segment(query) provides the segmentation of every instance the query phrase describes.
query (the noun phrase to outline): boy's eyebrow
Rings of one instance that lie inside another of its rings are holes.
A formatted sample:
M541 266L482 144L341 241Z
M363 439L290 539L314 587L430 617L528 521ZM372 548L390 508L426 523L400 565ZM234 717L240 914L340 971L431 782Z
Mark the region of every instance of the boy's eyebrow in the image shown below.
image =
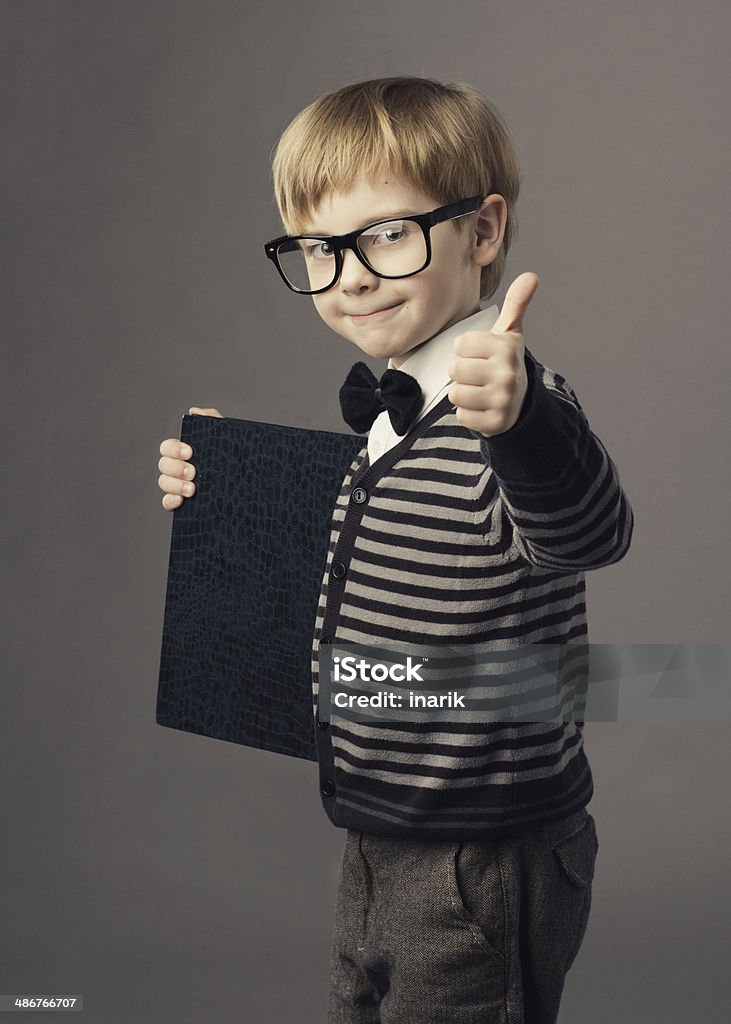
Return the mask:
M403 207L393 211L388 211L381 214L373 215L359 223L357 227L351 230L359 230L371 224L384 220L407 216L413 216L415 211L408 207ZM314 235L325 234L334 235L337 233L331 232L319 231L316 229L309 229L309 233Z

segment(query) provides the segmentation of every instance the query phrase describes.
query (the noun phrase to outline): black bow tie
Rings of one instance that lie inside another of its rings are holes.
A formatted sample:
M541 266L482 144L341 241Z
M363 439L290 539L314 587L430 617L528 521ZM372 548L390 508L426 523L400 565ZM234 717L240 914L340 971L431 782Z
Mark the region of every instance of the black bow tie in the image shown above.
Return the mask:
M395 433L405 435L411 422L423 405L423 396L419 383L413 376L395 369L386 369L379 381L364 362L357 362L350 370L339 392L342 414L345 421L355 432L362 433L368 431L379 414L386 408Z

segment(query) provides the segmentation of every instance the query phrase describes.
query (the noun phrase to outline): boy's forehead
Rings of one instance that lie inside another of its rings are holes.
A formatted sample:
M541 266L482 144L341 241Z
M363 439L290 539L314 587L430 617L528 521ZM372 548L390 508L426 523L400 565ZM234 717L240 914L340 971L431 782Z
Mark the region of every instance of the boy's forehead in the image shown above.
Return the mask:
M370 178L362 175L346 187L336 187L322 196L320 200L310 211L305 229L318 233L339 234L358 229L370 222L411 213L425 212L436 204L434 199L415 185L391 173L385 171Z

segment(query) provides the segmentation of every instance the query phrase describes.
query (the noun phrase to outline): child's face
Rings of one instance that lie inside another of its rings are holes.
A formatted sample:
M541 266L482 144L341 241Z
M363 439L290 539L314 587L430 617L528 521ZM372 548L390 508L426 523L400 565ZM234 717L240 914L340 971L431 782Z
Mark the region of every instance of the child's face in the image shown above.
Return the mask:
M498 253L504 231L506 206L503 197L494 195L483 201L482 209L464 217L469 223L459 235L450 221L431 227L431 261L423 271L410 277L395 279L380 278L365 267L351 250L344 250L341 277L329 290L311 297L320 316L334 331L355 344L366 354L378 358L392 358L396 368L419 346L454 323L478 311L481 267L492 261ZM389 174L381 174L373 183L360 178L349 192L337 191L321 201L302 233L325 234L344 234L394 214L426 213L444 204ZM393 307L374 316L360 316Z

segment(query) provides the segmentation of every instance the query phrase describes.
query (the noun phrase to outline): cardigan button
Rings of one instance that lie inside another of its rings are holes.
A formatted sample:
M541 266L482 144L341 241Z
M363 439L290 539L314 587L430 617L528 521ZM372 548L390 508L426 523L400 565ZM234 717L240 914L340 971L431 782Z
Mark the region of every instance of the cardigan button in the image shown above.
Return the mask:
M323 783L321 787L321 792L324 797L331 797L335 792L335 785L331 780L327 779Z
M336 562L332 567L331 573L334 578L339 579L343 578L346 574L346 568L345 564L341 562Z
M358 504L362 504L366 501L368 496L367 492L364 488L360 487L356 487L351 494L351 499L354 503Z

